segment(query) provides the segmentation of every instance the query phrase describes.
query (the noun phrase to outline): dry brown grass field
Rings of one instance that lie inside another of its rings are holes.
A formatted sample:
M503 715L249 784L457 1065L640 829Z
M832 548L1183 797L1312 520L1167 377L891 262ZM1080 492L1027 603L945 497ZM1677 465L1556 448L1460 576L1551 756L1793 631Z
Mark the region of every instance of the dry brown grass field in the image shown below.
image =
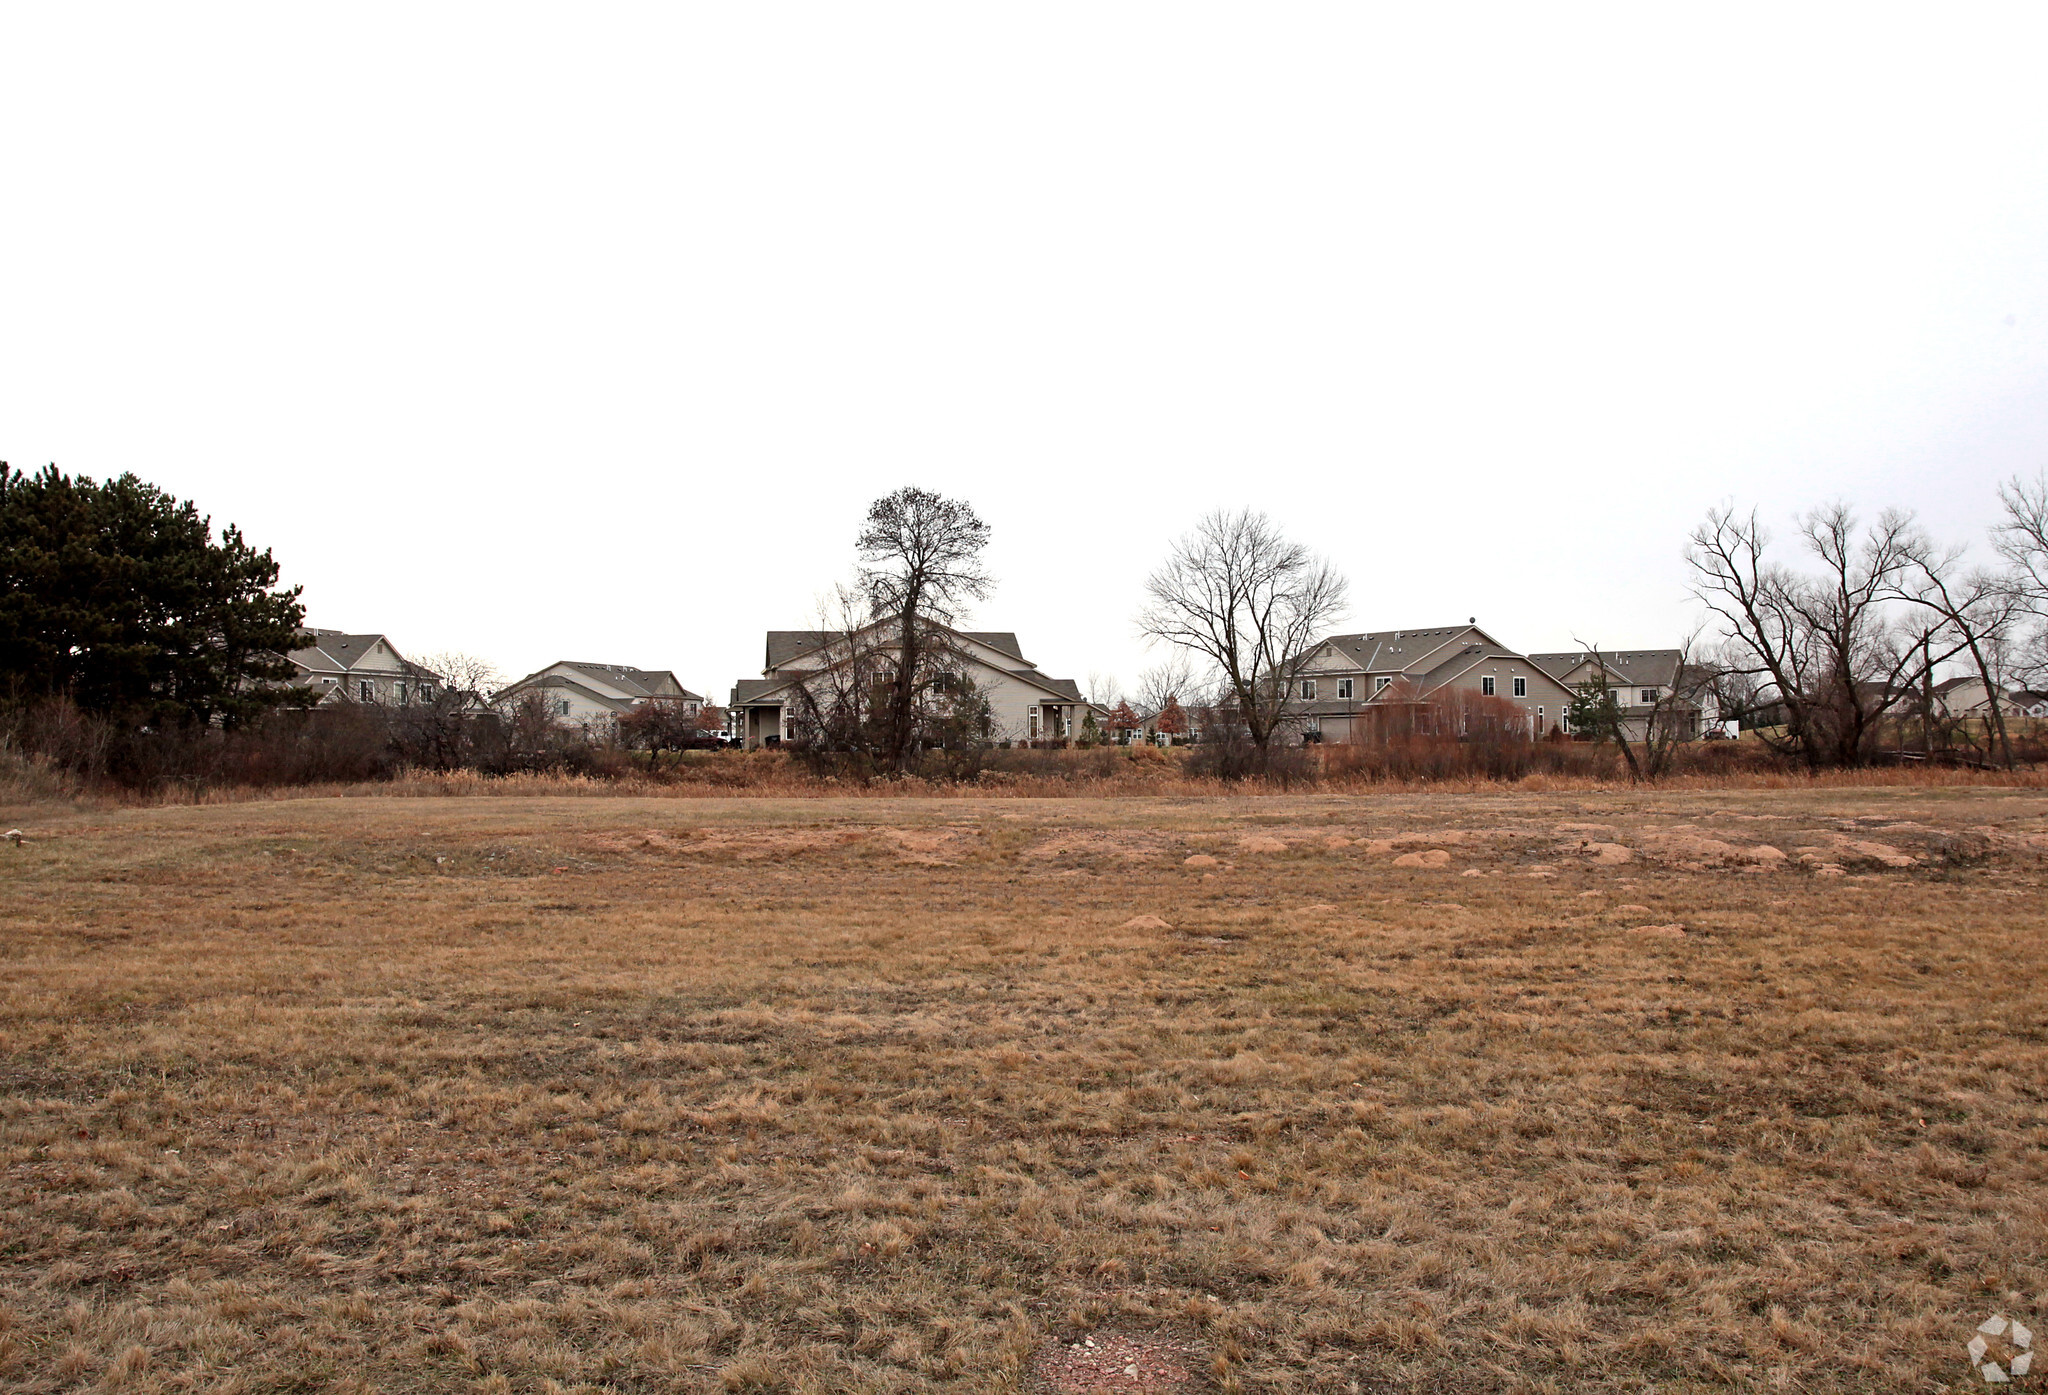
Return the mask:
M2048 791L1905 787L1090 800L306 799L175 808L12 807L27 842L0 850L0 1386L21 1391L1465 1391L1949 1390L1977 1383L1962 1346L1993 1311L2048 1329Z

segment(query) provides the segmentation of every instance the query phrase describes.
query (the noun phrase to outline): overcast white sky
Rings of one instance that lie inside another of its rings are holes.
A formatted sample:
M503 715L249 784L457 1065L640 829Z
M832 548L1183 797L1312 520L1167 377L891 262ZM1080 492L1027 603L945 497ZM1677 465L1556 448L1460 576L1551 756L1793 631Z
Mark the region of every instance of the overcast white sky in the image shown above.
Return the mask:
M1144 575L1199 512L1258 505L1348 572L1355 628L1418 627L1471 616L1522 649L1673 644L1691 627L1681 544L1708 505L1731 496L1780 521L1826 497L1915 508L1942 535L1982 534L2000 477L2048 464L2048 9L2024 7L1118 6L93 6L23 3L0 8L0 459L103 476L134 470L274 549L317 626L388 632L407 653L471 650L516 675L563 656L667 668L714 697L760 668L762 631L809 624L821 592L846 575L866 503L910 481L969 499L992 525L997 594L977 614L1056 676L1135 675L1148 662L1132 626Z

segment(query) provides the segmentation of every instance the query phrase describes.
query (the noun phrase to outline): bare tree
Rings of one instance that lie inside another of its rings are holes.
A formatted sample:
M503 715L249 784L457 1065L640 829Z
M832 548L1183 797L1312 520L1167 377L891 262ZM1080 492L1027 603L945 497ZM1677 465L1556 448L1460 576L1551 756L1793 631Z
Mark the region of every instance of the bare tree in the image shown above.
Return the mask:
M1184 653L1176 652L1141 673L1137 693L1138 704L1145 712L1156 715L1172 703L1184 703L1192 698L1195 686L1191 666Z
M1114 674L1092 670L1085 679L1084 692L1089 703L1107 711L1126 699L1121 684Z
M2004 674L1999 660L2025 610L2024 596L2011 577L1978 569L1965 570L1965 551L1960 547L1940 549L1924 538L1914 538L1906 547L1911 570L1899 583L1898 597L1931 616L1938 628L1922 644L1937 641L1951 653L1965 653L1985 692L1987 745L2009 769L2014 759L2002 702ZM1931 723L1933 702L1931 665L1921 670L1925 722Z
M1753 513L1741 518L1730 509L1713 510L1691 539L1687 555L1694 572L1694 593L1723 625L1722 662L1730 679L1750 680L1751 717L1771 707L1784 718L1777 732L1756 731L1767 743L1800 759L1810 767L1859 765L1870 757L1882 723L1920 680L1960 646L1935 644L1945 629L1941 620L1904 621L1897 613L1901 589L1915 571L1914 555L1921 541L1910 514L1887 510L1869 529L1861 529L1847 504L1836 503L1814 510L1799 520L1804 549L1821 564L1818 576L1801 575L1768 558L1769 537ZM1739 681L1721 685L1724 702L1738 690Z
M2015 638L2007 652L2011 670L2027 687L2048 687L2048 471L2041 472L2031 483L2016 476L1999 487L2005 519L1992 531L1995 548L2008 565L2007 583L2017 607L2035 621L2030 634Z
M877 733L878 754L887 768L900 768L918 744L920 694L938 679L931 662L935 651L945 647L962 605L985 598L994 587L979 558L991 531L967 503L914 487L906 487L874 502L857 541L863 589L873 618L893 625L895 642L887 695Z
M501 674L489 661L466 653L448 651L429 656L416 665L431 677L415 676L415 701L395 710L392 723L392 740L401 758L411 764L437 770L450 770L478 762L476 718L489 709L491 695L504 683Z
M452 692L478 706L487 704L506 681L499 669L485 658L458 651L444 651L427 657L421 661L421 666L437 675L443 692Z
M1297 676L1314 646L1345 612L1348 585L1330 564L1285 537L1265 514L1241 509L1211 513L1173 547L1166 562L1147 580L1148 602L1138 619L1143 632L1197 656L1213 668L1234 718L1262 762L1297 701Z
M2037 617L2048 620L2048 471L2043 471L2031 483L2016 476L2000 486L1999 493L2005 517L1993 531L1994 546L2012 568L2011 586Z

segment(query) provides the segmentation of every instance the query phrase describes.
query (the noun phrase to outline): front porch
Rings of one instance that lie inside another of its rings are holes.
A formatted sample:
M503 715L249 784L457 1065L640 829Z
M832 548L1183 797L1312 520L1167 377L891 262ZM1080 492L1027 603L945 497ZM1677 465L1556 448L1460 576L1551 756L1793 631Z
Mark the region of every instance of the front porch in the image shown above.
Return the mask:
M739 734L743 749L753 750L780 745L789 735L785 725L785 708L781 702L744 705L738 709Z
M1081 715L1088 704L1075 702L1030 704L1027 708L1025 739L1031 742L1075 739L1079 736Z

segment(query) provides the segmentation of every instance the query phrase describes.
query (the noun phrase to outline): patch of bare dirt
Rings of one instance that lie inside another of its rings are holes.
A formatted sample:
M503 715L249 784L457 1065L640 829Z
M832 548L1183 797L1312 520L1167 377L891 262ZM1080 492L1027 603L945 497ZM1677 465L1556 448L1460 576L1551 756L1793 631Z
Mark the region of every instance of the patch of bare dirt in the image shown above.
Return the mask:
M1198 1389L1206 1363L1201 1348L1191 1340L1157 1334L1099 1331L1073 1342L1052 1341L1040 1349L1031 1365L1033 1387L1050 1395L1094 1395L1098 1392L1112 1392L1116 1395L1173 1395Z

